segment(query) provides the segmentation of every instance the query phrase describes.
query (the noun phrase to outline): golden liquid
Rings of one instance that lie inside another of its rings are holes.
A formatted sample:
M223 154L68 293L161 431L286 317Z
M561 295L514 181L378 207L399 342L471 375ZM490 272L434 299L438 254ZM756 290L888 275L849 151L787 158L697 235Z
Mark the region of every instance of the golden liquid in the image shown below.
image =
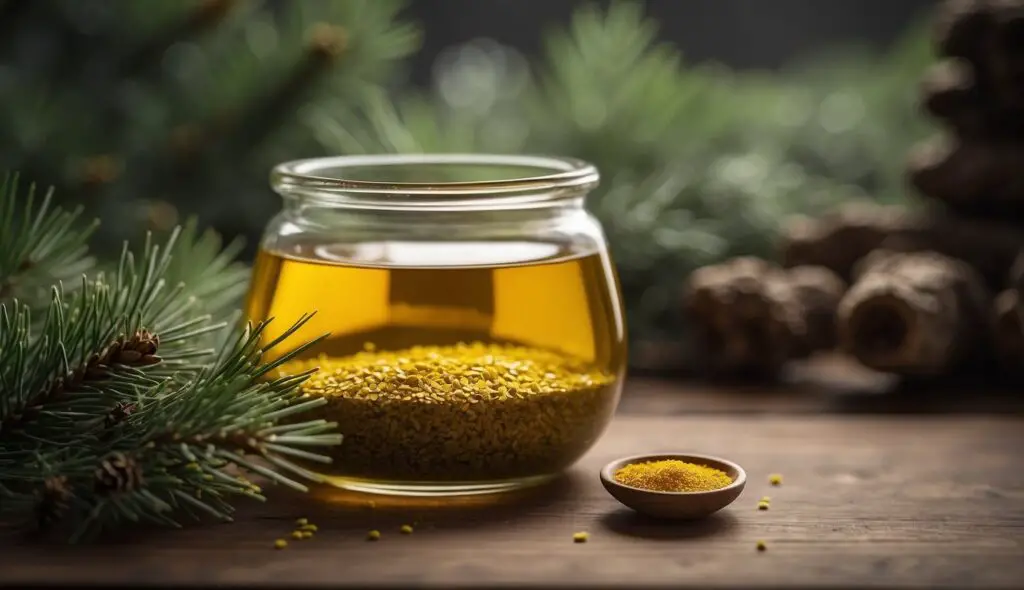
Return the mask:
M259 251L246 310L249 320L275 319L264 334L264 342L277 338L305 313L317 312L299 331L274 348L278 355L323 334L331 334L299 358L349 355L361 351L367 342L387 351L418 345L444 345L476 341L537 347L575 357L601 371L620 374L625 364L624 328L613 269L605 253L575 252L550 243L494 242L446 244L390 242L377 244L333 245L289 244L275 251Z

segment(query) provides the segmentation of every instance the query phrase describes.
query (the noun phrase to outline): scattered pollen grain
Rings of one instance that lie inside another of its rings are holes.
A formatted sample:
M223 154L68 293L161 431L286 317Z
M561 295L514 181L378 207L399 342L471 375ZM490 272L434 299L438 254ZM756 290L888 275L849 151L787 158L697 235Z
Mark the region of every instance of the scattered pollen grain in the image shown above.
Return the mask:
M408 535L413 533L413 527L410 525L406 524L401 526L400 531L403 534Z
M371 530L367 535L367 540L372 541L376 541L380 539L381 535L381 533L377 530Z
M277 539L274 543L274 547L279 550L282 549L286 548L288 544L286 540L282 539Z
M576 543L584 543L588 541L589 535L587 532L576 532L573 536L573 541Z

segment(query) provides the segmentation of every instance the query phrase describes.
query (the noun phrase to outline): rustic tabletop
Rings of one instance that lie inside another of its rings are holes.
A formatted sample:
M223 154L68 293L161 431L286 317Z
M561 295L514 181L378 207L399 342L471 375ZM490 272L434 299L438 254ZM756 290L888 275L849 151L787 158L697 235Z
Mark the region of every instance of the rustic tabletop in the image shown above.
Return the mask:
M599 585L701 587L887 586L1024 588L1024 415L1008 410L912 415L819 412L822 402L795 402L794 393L720 391L635 379L614 422L595 449L560 481L499 503L464 501L457 505L397 503L320 491L309 497L273 491L268 504L246 506L236 523L140 534L87 547L63 547L12 541L0 550L0 585L61 583L295 585ZM640 517L619 505L600 485L597 470L607 462L623 455L673 450L702 452L730 458L748 470L748 486L737 502L707 520L686 524L668 524ZM292 542L286 550L273 550L273 540L287 535L297 517L307 517L320 528L313 539ZM762 495L772 496L770 511L755 509ZM771 472L785 476L781 487L768 484ZM589 532L589 542L573 543L574 532ZM379 542L365 541L369 529L382 531ZM415 524L411 536L398 533L402 524ZM765 405L761 396L778 397L775 405ZM766 552L755 550L759 539L767 544Z

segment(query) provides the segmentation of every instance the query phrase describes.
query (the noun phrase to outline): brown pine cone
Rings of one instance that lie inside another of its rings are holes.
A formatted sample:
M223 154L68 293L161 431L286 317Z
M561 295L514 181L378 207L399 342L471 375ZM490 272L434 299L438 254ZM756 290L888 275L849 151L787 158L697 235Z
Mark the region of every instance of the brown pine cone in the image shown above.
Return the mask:
M96 468L94 478L94 488L97 493L106 495L130 491L142 486L144 482L141 466L131 457L120 452L115 452L102 460L100 466Z
M824 268L801 267L787 271L771 263L753 257L742 257L699 269L690 275L685 293L684 309L694 329L696 349L705 354L705 365L715 374L755 376L773 376L790 360L803 358L819 350L831 348L835 343L834 312L845 286L835 274Z
M1024 214L1024 143L966 140L940 136L917 146L910 155L908 165L908 179L922 194L942 202L956 211L972 215L1003 217L1008 215L1017 216Z
M973 62L978 62L983 50L984 39L991 29L994 20L988 4L987 0L948 0L941 5L937 15L935 33L938 50L942 56L965 58Z
M73 495L66 476L53 476L44 480L42 488L36 493L35 515L38 528L45 529L53 525L63 517L68 509Z

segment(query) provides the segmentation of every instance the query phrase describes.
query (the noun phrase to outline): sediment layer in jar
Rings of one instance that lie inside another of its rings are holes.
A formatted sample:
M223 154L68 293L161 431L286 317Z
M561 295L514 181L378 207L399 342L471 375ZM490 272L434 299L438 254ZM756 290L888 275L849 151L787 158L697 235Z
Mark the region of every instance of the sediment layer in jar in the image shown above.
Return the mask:
M611 417L618 393L618 377L572 357L533 348L493 344L474 343L451 346L420 346L393 352L368 351L345 357L311 359L287 364L280 369L288 375L317 366L321 369L302 386L304 395L325 397L327 403L314 411L321 417L338 423L345 436L343 444L328 451L334 460L329 475L397 481L481 481L554 474L571 464L595 442Z

